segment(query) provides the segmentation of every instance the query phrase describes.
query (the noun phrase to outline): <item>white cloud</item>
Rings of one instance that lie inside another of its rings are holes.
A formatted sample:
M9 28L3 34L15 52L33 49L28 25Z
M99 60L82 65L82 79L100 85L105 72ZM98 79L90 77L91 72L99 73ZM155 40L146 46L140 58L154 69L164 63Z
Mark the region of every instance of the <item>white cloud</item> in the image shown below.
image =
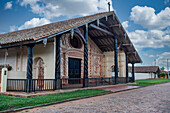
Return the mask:
M37 3L37 2L41 0L24 0L20 3L22 7L23 6L27 6L28 4L33 5Z
M155 15L155 11L153 8L144 6L146 7L144 7L136 6L132 8L131 16L130 16L133 21L138 24L140 24L144 27L149 29L147 30L136 30L132 32L127 32L130 38L136 47L139 49L148 47L153 48L162 48L166 45L170 47L170 12L168 13L162 13L165 12L169 12L166 10L170 10L169 8L167 8L159 13L160 14ZM128 26L128 22L126 21L121 24L125 24L124 25L126 29ZM161 20L163 22L158 22ZM168 14L166 15L164 14ZM161 15L163 16L160 16ZM157 22L159 23L156 23ZM162 29L163 28L165 29Z
M94 13L106 11L108 11L108 7L107 3L110 2L111 4L111 10L113 10L112 5L112 1L110 0L63 0L45 0L39 1L41 0L24 0L20 2L21 6L30 6L30 9L31 7L33 13L37 14L48 19L51 19L55 17L64 16L71 17L79 15L82 16L88 15Z
M162 48L166 45L170 47L170 34L168 34L164 31L158 30L151 30L147 31L141 30L136 30L133 32L127 32L129 36L133 43L134 43L135 47L140 48L144 48L148 47L153 48Z
M170 67L170 52L163 52L165 53L160 54L158 58L157 60L156 58L157 64L161 67L165 67L165 70L167 70L167 59L169 59L168 62Z
M31 20L27 21L22 25L18 27L14 25L10 26L10 31L22 30L23 29L31 28L43 25L48 24L51 22L47 19L43 18L32 18Z
M122 21L122 27L123 25L124 29L128 28L128 24L129 22L128 21L124 21L123 23Z
M22 30L23 29L35 27L47 24L51 23L50 22L48 19L42 18L34 18L29 21L26 21L24 24L19 27L18 26L18 30Z
M17 30L17 27L14 25L8 27L10 27L10 30L11 32Z
M170 8L168 7L167 7L163 10L157 14L155 14L155 9L154 9L150 7L144 6L146 7L136 6L132 8L132 13L131 11L130 19L134 21L134 23L142 25L144 28L151 29L163 29L169 26L170 26Z
M3 34L7 32L5 32L0 32L0 34Z
M5 10L10 9L12 9L12 1L9 1L11 2L7 2L5 5L5 9L4 7Z
M153 55L149 55L150 58L156 57Z

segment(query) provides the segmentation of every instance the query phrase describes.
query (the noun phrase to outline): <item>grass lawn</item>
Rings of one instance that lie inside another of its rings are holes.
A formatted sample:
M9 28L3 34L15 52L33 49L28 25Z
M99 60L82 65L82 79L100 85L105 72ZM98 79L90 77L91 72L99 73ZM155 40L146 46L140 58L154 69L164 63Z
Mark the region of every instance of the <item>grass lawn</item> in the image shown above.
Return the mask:
M156 84L168 82L170 82L170 79L148 79L144 80L136 80L135 82L139 84L133 84L133 86L146 86Z
M42 104L54 102L60 101L72 98L82 97L95 95L98 94L110 92L111 91L106 91L98 89L85 89L83 90L79 90L71 92L61 93L57 94L53 94L44 96L40 96L27 98L23 97L16 97L0 95L0 111L7 110L8 110L24 107L28 106L32 106Z

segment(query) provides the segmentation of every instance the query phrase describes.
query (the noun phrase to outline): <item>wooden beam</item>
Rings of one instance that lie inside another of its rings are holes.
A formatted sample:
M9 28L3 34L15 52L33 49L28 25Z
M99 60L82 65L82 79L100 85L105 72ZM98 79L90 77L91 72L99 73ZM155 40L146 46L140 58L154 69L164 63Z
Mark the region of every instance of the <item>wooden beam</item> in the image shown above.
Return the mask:
M111 36L114 36L113 33L110 32L99 27L93 24L90 24L90 27L94 28L107 34Z
M110 27L117 27L121 28L121 24L115 24L113 25L108 26Z
M17 43L16 41L16 43L12 43L8 44L0 45L0 49L9 48L13 47L22 46L30 44L35 44L37 42L33 40L29 40L31 41L26 41Z
M104 48L107 47L105 48L110 47L114 47L114 43L113 45L97 45L101 48Z
M74 32L78 34L82 39L85 44L87 42L81 32L77 27L75 30L74 28Z
M107 29L109 29L109 27L104 24L100 22L99 25Z
M110 35L105 35L107 36L102 36L94 37L90 37L93 39L101 39L112 38Z
M135 57L137 52L135 51L133 52L127 52L128 55L133 54L135 54Z
M122 46L131 46L132 48L132 44L122 44Z

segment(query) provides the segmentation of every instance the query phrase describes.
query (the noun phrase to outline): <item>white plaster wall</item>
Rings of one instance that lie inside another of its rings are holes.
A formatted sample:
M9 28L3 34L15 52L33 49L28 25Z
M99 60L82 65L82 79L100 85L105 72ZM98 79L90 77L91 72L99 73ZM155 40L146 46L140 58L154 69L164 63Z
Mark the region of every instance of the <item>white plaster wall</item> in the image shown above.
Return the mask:
M123 51L119 51L119 55L118 53L119 61L118 59L119 63L118 61L119 71L119 77L126 77L126 61L125 52Z
M33 49L33 60L36 58L41 57L43 59L44 63L44 79L54 79L54 44L52 43L48 43L45 48L43 44L39 44L35 45L35 47ZM34 69L34 73L33 71L34 77L36 73L35 72L35 68ZM35 67L35 64L34 65L33 67Z
M112 72L112 65L113 67L115 65L114 60L114 51L112 52L104 52L104 57L105 55L104 59L105 63L104 62L105 68L105 77L110 77L114 75ZM118 73L119 77L126 77L126 67L125 52L123 51L119 51L118 54L118 64L119 72Z
M111 77L112 75L112 66L115 65L114 62L114 52L104 52L104 57L105 71L105 77Z
M154 73L135 73L135 80L144 79L154 78ZM129 76L132 77L132 75L133 74L129 73Z
M26 79L26 72L24 71L9 71L8 74L8 79Z
M11 67L12 65L12 71L16 71L16 55L17 51L16 53L17 48L9 48L8 50L7 63L8 65L9 63Z
M23 58L26 58L26 49L23 47L24 48L15 47L13 48L8 48L7 65L8 63L11 67L12 65L12 70L8 72L8 78L11 79L24 79L26 78L26 74L25 69L26 71L26 64L25 66L26 59ZM0 50L0 65L4 64L4 60L5 52L6 50L4 49L2 50ZM23 56L24 54L25 56Z
M8 76L9 79L26 79L27 60L27 49L26 47L22 47L22 48L17 47L15 48L9 48L8 50L7 65L8 63L11 67L12 65L12 69L13 70L9 71ZM38 57L41 57L43 59L44 63L44 78L47 79L53 79L54 77L54 47L53 43L48 43L45 48L43 44L38 44L34 46L33 51L33 60ZM0 65L5 63L4 62L5 50L1 49L3 50L0 50ZM34 69L34 64L33 67L33 76L35 76Z

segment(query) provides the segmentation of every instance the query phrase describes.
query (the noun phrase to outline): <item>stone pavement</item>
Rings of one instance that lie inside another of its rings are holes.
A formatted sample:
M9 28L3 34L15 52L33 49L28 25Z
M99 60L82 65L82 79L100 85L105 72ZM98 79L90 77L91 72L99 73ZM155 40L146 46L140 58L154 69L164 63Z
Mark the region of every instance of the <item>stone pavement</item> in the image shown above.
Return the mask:
M101 89L114 92L125 90L130 89L138 88L140 86L129 86L123 85L119 85L117 86L110 86L106 87L96 88L97 89Z
M165 83L167 84L163 84L146 87L138 89L131 90L107 95L101 96L85 99L73 101L68 102L59 104L42 107L31 109L20 111L21 112L26 113L24 112L43 113L92 113L107 113L105 112L111 113L115 112L124 113L170 113L170 83Z

